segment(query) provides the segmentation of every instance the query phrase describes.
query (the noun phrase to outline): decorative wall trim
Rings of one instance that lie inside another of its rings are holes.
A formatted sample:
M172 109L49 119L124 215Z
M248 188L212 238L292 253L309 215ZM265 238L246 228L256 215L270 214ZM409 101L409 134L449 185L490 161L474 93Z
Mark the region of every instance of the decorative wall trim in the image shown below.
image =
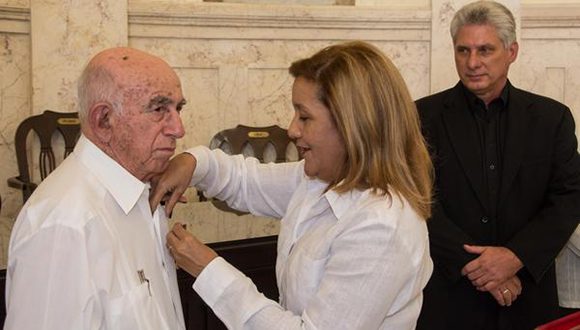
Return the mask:
M555 7L543 4L541 5L522 5L521 19L522 29L522 39L580 39L580 4L565 4Z
M274 38L283 31L284 39L308 40L327 39L333 35L342 36L345 30L350 30L349 39L388 40L430 40L430 28L431 12L427 10L391 10L380 7L324 6L295 6L206 3L173 4L169 1L149 3L141 3L134 1L129 3L129 14L130 35L138 37L187 37L205 39L223 38L244 39L257 39ZM580 39L580 4L562 4L557 7L544 4L529 4L521 6L522 39ZM30 8L0 6L0 33L30 34ZM304 33L316 29L323 31L318 36Z
M266 39L289 40L317 40L348 39L424 41L430 40L430 11L424 10L416 11L392 10L375 7L349 7L333 6L329 7L315 6L281 6L229 4L219 3L199 3L183 5L161 5L157 3L154 9L150 4L134 4L129 8L130 37L178 37L202 39Z
M30 10L27 8L16 8L10 7L0 6L0 33L7 33L26 34L30 34Z

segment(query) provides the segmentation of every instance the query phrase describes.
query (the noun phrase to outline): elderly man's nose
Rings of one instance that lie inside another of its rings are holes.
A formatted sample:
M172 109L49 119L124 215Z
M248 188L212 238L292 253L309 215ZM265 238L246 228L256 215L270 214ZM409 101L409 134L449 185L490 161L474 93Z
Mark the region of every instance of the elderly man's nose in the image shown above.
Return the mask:
M180 138L184 136L185 132L185 130L179 112L171 110L170 112L167 124L165 131L165 133L172 136L176 138Z

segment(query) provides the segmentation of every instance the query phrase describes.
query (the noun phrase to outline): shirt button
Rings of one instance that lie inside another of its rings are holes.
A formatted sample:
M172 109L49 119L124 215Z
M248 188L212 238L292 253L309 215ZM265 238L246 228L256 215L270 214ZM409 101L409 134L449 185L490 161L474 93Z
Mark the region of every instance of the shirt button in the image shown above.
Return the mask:
M480 220L481 222L485 224L489 222L489 218L485 216L483 216Z
M489 166L490 170L493 170L491 171L495 170L495 165L494 164L490 164Z

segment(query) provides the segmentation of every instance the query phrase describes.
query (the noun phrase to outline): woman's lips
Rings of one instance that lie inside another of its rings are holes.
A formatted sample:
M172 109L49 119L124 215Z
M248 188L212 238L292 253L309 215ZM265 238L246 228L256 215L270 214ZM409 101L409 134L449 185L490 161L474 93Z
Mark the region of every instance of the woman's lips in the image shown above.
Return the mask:
M305 153L309 151L311 149L306 147L301 146L297 146L297 148L298 152L302 159L303 158L304 158Z

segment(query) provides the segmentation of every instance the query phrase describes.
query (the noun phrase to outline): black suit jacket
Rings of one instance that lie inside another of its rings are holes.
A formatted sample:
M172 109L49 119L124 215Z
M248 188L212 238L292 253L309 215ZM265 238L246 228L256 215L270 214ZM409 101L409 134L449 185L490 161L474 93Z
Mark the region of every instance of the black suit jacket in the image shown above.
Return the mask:
M423 131L433 158L436 176L434 213L428 223L432 256L435 266L433 275L425 290L424 302L418 329L528 329L557 317L558 306L554 264L554 260L580 220L580 162L573 118L568 108L556 101L509 86L509 97L506 120L507 130L504 143L503 160L497 217L493 218L484 202L483 171L478 133L460 82L453 88L421 99L416 102L420 114ZM500 307L489 293L477 291L460 272L465 265L476 257L463 249L463 244L503 246L514 252L525 265L518 275L522 282L522 294L511 307Z

